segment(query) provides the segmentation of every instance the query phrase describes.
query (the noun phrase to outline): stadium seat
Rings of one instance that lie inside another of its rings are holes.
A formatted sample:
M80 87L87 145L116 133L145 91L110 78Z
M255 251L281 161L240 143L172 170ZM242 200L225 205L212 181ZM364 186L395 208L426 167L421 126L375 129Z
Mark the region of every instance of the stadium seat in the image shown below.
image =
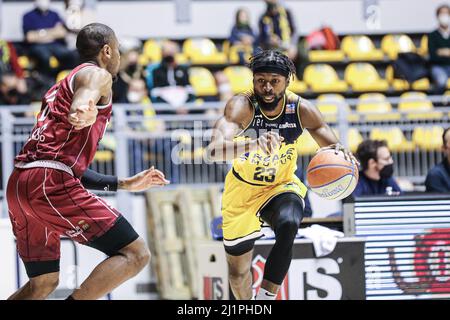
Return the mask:
M398 53L409 52L415 52L417 51L416 47L411 39L408 35L402 34L388 34L383 37L381 43L381 47L384 52L391 60L396 60Z
M230 63L235 64L239 63L240 62L239 53L242 52L244 53L244 58L246 63L248 63L250 58L251 57L253 52L253 48L251 47L239 45L234 45L229 48L229 52L228 55Z
M388 82L380 77L374 66L368 63L351 63L346 67L344 75L346 82L351 86L354 91L388 91L389 86Z
M70 72L72 70L63 70L59 72L56 77L56 82L58 82L65 78Z
M401 113L392 113L392 107L391 103L387 100L384 94L378 93L367 93L359 96L358 101L356 108L357 112L358 112L364 115L366 121L386 121L399 120L401 117Z
M386 70L386 79L393 88L394 90L401 91L410 90L410 86L408 82L406 80L394 78L394 71L392 66L388 66ZM423 78L418 80L412 83L411 90L425 91L430 89L430 82L428 78Z
M298 80L298 78L294 75L290 82L290 83L287 89L295 93L301 93L306 92L307 88L307 86L305 82Z
M297 147L297 151L299 155L309 155L313 154L320 148L319 146L307 130L304 130L301 136L297 139L297 144L296 142Z
M317 102L317 107L324 117L326 122L336 123L338 116L338 109L340 106L344 107L349 115L348 117L348 121L353 122L358 121L359 118L357 114L350 114L351 110L349 106L346 102L344 97L339 94L323 94L318 97Z
M226 56L223 52L219 52L213 41L207 38L191 38L184 41L183 46L183 52L190 61L194 64L225 64L229 62Z
M428 54L428 35L423 35L421 39L420 46L418 49L418 53L423 56L427 56Z
M18 59L18 63L22 69L30 69L31 67L30 59L26 56L19 56Z
M348 87L345 81L339 79L336 72L330 65L326 64L311 64L306 67L304 73L304 80L310 87L312 91L317 92L343 92L347 91Z
M310 50L308 54L308 59L312 62L339 62L343 60L344 60L345 56L344 52L341 50Z
M347 134L347 138L346 145L351 152L356 152L357 148L359 145L364 139L360 132L355 128L349 128ZM337 128L333 128L333 131L338 139L341 139L339 132Z
M249 68L244 66L228 66L223 71L225 75L229 81L233 94L240 93L244 91L251 90L253 87L253 74Z
M59 66L59 62L56 57L52 56L51 55L49 62L50 67L54 69L58 68Z
M405 152L414 150L414 143L407 140L403 133L401 129L397 127L392 128L373 128L370 133L370 139L375 140L386 140L389 148L392 152Z
M442 146L442 137L444 130L441 126L433 126L431 127L415 127L412 134L412 140L415 144L417 146L422 150L427 151L440 151Z
M411 120L432 119L438 119L442 117L442 112L434 111L434 107L431 101L428 99L426 94L422 92L404 92L400 97L400 101L398 107L399 111L407 113L406 117Z
M146 63L156 63L161 61L162 56L162 52L160 43L159 43L154 40L150 39L146 40L143 46L143 55L148 59Z
M215 80L213 76L209 70L203 67L190 67L189 70L189 80L195 92L196 96L216 96L218 93L218 91Z
M341 43L341 47L349 59L353 61L364 60L383 60L384 54L382 50L376 49L372 41L369 37L365 36L345 36Z

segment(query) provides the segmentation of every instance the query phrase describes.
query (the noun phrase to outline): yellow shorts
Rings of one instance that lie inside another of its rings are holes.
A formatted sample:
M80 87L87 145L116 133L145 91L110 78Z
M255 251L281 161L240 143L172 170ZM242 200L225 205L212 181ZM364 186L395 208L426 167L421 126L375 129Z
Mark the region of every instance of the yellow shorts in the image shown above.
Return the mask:
M303 199L306 194L307 188L295 175L291 182L264 187L262 186L254 186L242 181L238 180L231 171L226 175L224 191L222 198L222 206L224 246L228 248L234 247L246 241L258 239L263 236L261 229L263 222L259 216L260 211L276 196L283 193L295 193Z

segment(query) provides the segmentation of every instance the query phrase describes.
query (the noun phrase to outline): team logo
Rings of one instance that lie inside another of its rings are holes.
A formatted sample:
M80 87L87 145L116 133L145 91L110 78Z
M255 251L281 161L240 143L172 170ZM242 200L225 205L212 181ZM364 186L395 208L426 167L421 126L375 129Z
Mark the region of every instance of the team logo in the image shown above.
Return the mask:
M78 224L81 228L84 231L88 231L86 230L90 229L90 225L83 220L82 220L78 222Z
M392 273L396 284L404 293L417 295L429 293L450 293L450 228L432 229L425 233L414 236L415 246L415 250L413 254L413 278L415 281L407 281L405 274L398 265L401 260L397 257L393 248L388 248L389 257Z
M253 296L255 296L260 287L262 283L264 273L264 269L266 261L267 260L260 255L257 255L252 262L253 284L252 288L253 290ZM277 295L276 300L288 300L289 296L288 287L288 274L282 283Z
M284 113L289 114L293 114L295 113L296 105L297 104L288 104L286 107L286 112Z

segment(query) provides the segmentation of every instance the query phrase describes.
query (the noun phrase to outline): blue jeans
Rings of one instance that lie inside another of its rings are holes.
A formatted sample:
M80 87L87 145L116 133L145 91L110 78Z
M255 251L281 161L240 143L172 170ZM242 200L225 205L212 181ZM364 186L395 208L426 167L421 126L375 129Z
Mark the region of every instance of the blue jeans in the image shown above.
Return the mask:
M432 80L435 86L435 89L437 93L442 93L446 90L447 86L447 82L450 75L450 66L446 65L433 65L431 68L431 74Z
M73 68L76 64L77 57L75 53L69 49L64 45L60 43L54 42L56 43L42 44L32 44L30 47L30 55L37 59L39 70L41 72L48 75L52 75L54 72L49 65L49 61L51 56L55 56L60 63L60 70L65 69L69 69Z

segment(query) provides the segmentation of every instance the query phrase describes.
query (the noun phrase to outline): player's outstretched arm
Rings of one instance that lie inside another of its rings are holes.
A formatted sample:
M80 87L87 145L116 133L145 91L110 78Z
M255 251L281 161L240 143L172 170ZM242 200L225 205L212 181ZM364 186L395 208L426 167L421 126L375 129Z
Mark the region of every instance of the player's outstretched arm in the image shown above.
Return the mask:
M86 170L81 178L81 182L85 188L95 190L112 191L116 191L119 189L125 190L133 192L143 191L155 186L163 186L169 184L171 181L166 180L163 173L152 166L151 168L143 171L131 177L123 178L119 178L116 176L102 174L90 169Z
M336 152L343 151L346 158L358 164L358 162L351 152L345 149L336 136L332 130L324 120L322 115L316 106L307 100L303 99L300 104L300 116L302 127L308 131L321 148L320 150L327 148L331 148L336 150Z
M74 83L74 96L68 118L70 123L78 130L91 125L95 123L98 112L96 105L101 98L105 97L109 98L111 94L112 78L111 74L104 69L96 68L87 68L77 73Z

